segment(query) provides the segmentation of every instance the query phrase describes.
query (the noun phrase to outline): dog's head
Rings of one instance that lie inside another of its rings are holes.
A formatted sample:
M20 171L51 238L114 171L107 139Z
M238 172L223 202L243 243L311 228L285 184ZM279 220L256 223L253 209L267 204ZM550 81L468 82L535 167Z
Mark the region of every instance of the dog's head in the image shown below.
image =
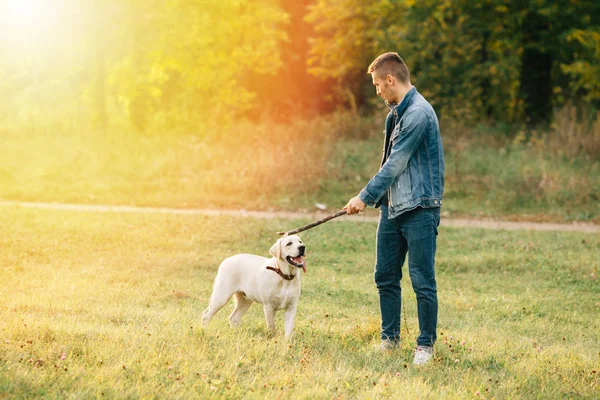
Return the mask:
M295 235L281 237L271 248L269 253L278 259L286 262L294 267L301 268L306 272L304 257L305 255L305 246L299 236Z

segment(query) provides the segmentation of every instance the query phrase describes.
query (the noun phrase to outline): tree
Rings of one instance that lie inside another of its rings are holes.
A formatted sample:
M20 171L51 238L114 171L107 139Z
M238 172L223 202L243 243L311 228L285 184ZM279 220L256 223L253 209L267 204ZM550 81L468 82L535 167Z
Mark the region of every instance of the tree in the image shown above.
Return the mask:
M109 70L109 82L111 93L125 111L134 126L143 129L151 118L154 123L171 128L177 125L191 127L206 119L228 118L232 114L252 107L251 100L254 96L244 81L247 71L276 71L282 65L278 49L279 44L286 37L277 27L288 17L273 1L263 0L258 4L235 0L225 0L218 2L206 0L193 0L145 1L137 0L128 3L119 16L119 21L131 21L131 24L119 24L120 47L125 51L115 51Z
M385 51L398 51L408 64L414 82L440 112L474 120L489 119L508 122L526 122L531 125L548 123L554 108L573 98L585 97L589 101L600 101L597 93L598 38L600 15L600 2L588 0L483 0L475 2L464 0L412 0L396 1L374 0L359 2L348 0L319 1L314 4L306 18L314 25L315 36L311 41L310 71L318 76L334 79L339 95L347 104L362 104L365 89L358 84L361 70L378 54Z
M335 0L331 1L319 0L310 6L306 19L313 27L315 36L309 40L311 46L308 61L309 72L323 80L331 80L333 84L333 101L340 105L346 105L356 112L359 107L365 104L366 88L371 96L373 89L366 73L368 65L380 53L394 47L403 33L402 25L403 4L389 0L371 0L360 2L352 0Z
M575 96L584 86L578 85L563 74L573 72L580 78L584 77L575 72L577 68L572 65L580 65L581 56L571 40L575 37L593 39L593 32L598 30L598 20L600 20L600 3L596 1L576 0L544 0L533 2L522 2L514 0L509 6L512 13L516 16L518 37L521 50L519 90L519 98L522 103L522 118L530 125L545 124L550 121L553 107ZM553 99L555 90L562 92L563 96ZM589 60L594 58L593 51L590 55L583 57ZM584 40L586 46L591 44L591 40ZM584 79L588 84L590 79ZM595 58L598 63L600 58Z
M584 100L594 104L598 109L600 106L600 27L589 29L588 30L578 29L572 30L567 36L567 41L571 44L574 49L573 56L573 62L562 64L562 71L570 77L570 86L574 93L581 94Z

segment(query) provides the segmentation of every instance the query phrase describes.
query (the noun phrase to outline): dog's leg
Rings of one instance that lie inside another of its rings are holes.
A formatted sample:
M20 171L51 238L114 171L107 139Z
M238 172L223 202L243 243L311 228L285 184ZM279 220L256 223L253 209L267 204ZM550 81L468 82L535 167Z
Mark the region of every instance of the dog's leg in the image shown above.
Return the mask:
M233 293L217 293L220 291L214 290L208 308L203 312L202 317L202 323L203 327L206 327L214 315L224 306L225 306L230 299Z
M292 305L287 309L286 309L284 318L285 324L285 337L288 341L291 337L293 332L296 312L296 304Z
M235 303L235 309L229 317L230 326L234 327L239 325L243 316L248 310L253 303L253 301L246 298L242 293L237 292L233 295Z
M266 322L269 335L270 334L274 334L276 329L275 323L274 320L274 315L275 311L273 307L267 304L263 304L263 308Z

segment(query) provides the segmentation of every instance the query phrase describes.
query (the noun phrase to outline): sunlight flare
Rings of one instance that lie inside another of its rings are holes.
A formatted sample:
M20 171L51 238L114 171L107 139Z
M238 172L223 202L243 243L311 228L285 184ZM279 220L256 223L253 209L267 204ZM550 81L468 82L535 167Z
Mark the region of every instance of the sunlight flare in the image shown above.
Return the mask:
M82 8L70 0L0 0L0 53L18 63L32 63L34 58L38 58L35 62L46 62L39 59L41 55L52 55L56 57L58 48L72 42L76 38L80 37L81 30L77 31L78 27L82 25L81 12Z
M49 3L44 0L4 0L4 11L5 19L14 26L18 26L32 28L37 25L41 24L44 20L47 14Z

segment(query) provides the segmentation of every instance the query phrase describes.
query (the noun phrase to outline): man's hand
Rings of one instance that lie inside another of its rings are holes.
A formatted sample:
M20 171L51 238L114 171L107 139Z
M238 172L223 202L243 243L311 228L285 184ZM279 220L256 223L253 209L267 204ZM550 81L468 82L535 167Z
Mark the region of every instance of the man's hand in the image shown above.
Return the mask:
M342 209L346 210L348 215L356 214L363 211L367 205L357 196L349 200L348 204Z

